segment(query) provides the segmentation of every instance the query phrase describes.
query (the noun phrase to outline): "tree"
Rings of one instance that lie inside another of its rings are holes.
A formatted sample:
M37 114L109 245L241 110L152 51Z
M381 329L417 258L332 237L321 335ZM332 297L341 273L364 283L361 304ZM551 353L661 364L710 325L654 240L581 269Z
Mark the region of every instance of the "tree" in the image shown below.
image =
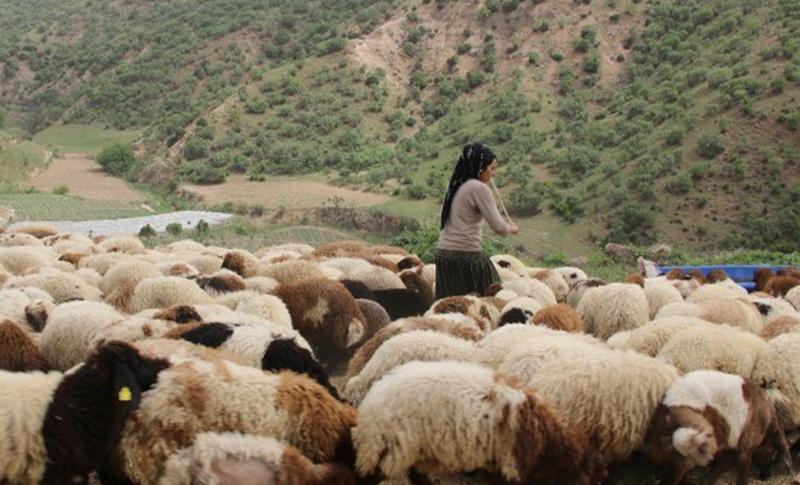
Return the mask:
M133 147L128 144L114 144L104 149L103 149L97 157L96 161L103 167L104 171L116 176L122 176L130 169L135 161L135 157Z

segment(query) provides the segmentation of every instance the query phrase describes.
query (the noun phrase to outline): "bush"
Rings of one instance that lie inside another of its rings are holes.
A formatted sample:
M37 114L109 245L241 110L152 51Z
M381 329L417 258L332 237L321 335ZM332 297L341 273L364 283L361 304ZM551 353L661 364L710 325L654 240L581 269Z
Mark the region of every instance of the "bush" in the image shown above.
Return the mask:
M553 203L553 210L568 223L574 223L579 216L583 214L583 208L580 200L576 197L572 195L569 195L557 198Z
M712 134L703 134L698 141L698 153L703 157L707 159L714 159L725 150L724 140L720 136Z
M194 184L215 184L224 183L227 174L221 169L205 163L182 163L178 169L178 174L184 180Z
M209 149L208 142L200 137L192 135L188 138L184 146L183 153L185 160L195 160L207 157Z
M423 200L426 196L426 191L424 187L418 184L414 184L406 187L406 194L409 199L416 200Z
M195 227L195 232L200 235L204 235L208 233L210 228L209 224L205 221L203 219L199 220Z
M481 85L484 81L484 74L480 71L476 70L472 70L466 73L466 78L467 84L470 89L473 89Z
M152 237L156 235L156 232L150 224L146 224L146 225L140 228L138 235L140 237L146 237L144 238Z
M654 221L655 221L653 213L638 204L635 203L624 206L612 221L609 231L605 237L604 242L630 243L637 244L647 244L651 243L655 240Z
M669 178L666 183L666 187L669 192L675 195L679 195L688 193L691 189L693 184L691 177L687 174L682 174Z
M528 185L522 185L512 191L509 197L509 201L508 210L511 215L520 216L528 216L537 214L541 212L540 205L542 201L541 195L534 193Z
M668 145L673 146L677 146L681 144L685 135L684 128L677 126L672 126L667 132L665 136L665 140Z
M69 188L67 186L63 185L59 185L53 189L53 193L57 195L65 195L69 192Z
M165 229L169 234L177 236L177 235L181 234L183 228L181 224L178 222L175 222L168 224Z
M133 147L128 144L114 144L100 151L97 157L96 161L102 166L104 171L116 176L122 176L132 167L135 161L135 157Z

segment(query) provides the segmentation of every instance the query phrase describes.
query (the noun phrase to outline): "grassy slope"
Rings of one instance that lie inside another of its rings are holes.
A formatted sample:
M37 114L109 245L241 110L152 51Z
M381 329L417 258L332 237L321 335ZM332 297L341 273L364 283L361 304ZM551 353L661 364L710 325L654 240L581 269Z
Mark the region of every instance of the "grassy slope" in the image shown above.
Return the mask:
M99 124L85 125L55 125L37 133L32 142L51 150L57 150L63 153L76 153L97 154L105 148L116 143L132 143L141 136L141 130L113 130Z

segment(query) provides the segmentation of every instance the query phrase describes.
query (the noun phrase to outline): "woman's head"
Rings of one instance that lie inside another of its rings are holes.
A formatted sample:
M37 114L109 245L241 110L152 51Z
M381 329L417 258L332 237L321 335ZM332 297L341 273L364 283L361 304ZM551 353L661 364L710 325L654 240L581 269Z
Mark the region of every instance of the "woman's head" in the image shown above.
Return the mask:
M480 143L474 143L465 146L452 174L442 208L441 217L441 228L443 228L448 218L452 204L453 199L458 188L465 182L470 179L478 179L484 182L488 182L494 174L497 166L496 158L493 152L487 147Z

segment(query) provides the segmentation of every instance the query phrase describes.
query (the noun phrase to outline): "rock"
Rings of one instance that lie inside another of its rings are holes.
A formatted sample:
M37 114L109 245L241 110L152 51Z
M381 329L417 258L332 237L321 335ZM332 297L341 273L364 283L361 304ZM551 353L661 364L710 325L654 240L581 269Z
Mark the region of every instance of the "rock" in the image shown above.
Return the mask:
M666 257L672 255L672 250L671 246L664 244L655 245L650 247L648 251L651 256L657 259Z
M607 255L618 258L631 258L634 256L634 252L631 247L616 243L608 243L604 248L604 253Z

